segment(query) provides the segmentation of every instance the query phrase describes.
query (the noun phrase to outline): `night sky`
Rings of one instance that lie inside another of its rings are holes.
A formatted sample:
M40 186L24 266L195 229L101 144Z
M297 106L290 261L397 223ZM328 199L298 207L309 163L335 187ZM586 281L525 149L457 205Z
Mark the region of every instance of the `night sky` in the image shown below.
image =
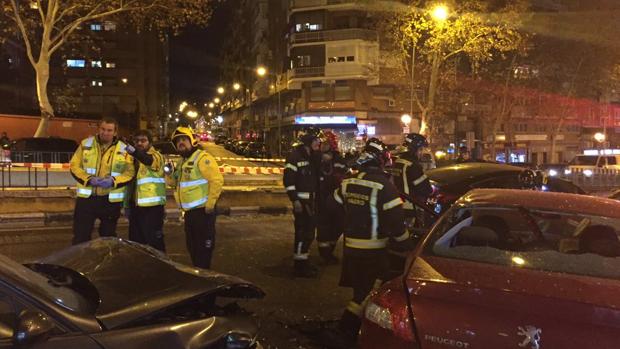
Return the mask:
M175 110L181 101L185 100L199 103L203 103L214 95L219 79L219 52L223 44L224 33L229 30L230 19L232 15L234 1L224 1L216 6L210 23L207 28L188 27L179 35L170 39L170 96L171 110Z

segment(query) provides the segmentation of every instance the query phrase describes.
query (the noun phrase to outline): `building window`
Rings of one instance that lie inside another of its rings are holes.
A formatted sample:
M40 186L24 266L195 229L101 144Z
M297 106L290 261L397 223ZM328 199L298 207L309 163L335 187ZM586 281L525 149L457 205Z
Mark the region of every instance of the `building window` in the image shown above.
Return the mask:
M103 29L106 31L115 31L116 29L116 23L111 21L105 21L103 25Z
M311 88L310 97L310 101L325 101L326 99L326 90L328 90L324 87L313 87Z
M305 67L310 66L311 60L311 56L309 55L306 55L302 56L298 56L296 57L297 61L297 67Z
M336 63L349 62L353 62L354 60L354 56L339 56L337 57L329 57L328 59L328 63Z
M91 87L102 87L103 85L103 81L100 79L93 79L95 80L91 80Z
M313 31L317 31L322 29L322 25L321 24L311 23L305 23L301 24L296 24L295 29L296 32Z
M346 59L347 62L353 62L354 60L354 56L347 56Z
M102 68L102 61L100 60L94 60L92 61L91 62L91 67L94 68Z
M66 61L67 67L74 68L84 68L85 66L85 62L87 62L83 59L67 59Z
M352 91L350 87L351 86L335 86L334 89L334 99L337 101L345 101L352 100Z
M90 24L90 29L93 31L101 31L102 29L102 25L99 23L92 23L94 24Z
M115 62L106 62L105 67L108 68L116 68L116 66Z

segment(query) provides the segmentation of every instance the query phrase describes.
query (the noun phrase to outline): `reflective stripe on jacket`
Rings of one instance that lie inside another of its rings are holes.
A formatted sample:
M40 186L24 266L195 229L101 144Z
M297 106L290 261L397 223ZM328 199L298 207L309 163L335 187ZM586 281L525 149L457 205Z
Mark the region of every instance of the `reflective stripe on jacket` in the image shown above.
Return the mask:
M166 186L163 169L164 163L163 156L152 147L146 152L153 156L153 163L149 166L147 166L142 163L139 164L136 181L136 205L142 207L148 207L152 206L165 205L166 201Z

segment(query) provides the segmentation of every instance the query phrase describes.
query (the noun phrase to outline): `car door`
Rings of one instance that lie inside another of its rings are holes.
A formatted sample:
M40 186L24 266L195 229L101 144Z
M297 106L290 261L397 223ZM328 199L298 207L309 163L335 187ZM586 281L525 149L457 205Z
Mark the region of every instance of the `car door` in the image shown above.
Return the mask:
M463 245L457 252L452 237L475 221L475 215L462 215L456 219L459 209L453 207L435 228L446 234L439 234L433 230L420 256L415 260L406 277L406 283L417 333L422 349L457 348L581 348L617 348L620 335L620 281L613 279L531 269L527 265L542 262L528 259L529 254L520 251L519 246L504 245L502 249L487 246ZM579 254L561 256L563 261L581 258ZM557 258L557 254L549 252L548 259Z

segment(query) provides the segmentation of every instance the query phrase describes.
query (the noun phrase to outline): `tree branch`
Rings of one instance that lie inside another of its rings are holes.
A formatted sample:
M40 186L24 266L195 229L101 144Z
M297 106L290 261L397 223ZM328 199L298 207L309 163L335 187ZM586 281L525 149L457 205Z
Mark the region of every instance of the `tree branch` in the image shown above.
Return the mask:
M14 15L14 19L18 26L22 35L26 48L27 57L33 66L34 67L37 63L34 59L31 45L27 30L21 18L16 0L10 0Z
M442 61L444 61L453 56L464 51L467 45L473 42L483 36L487 34L486 33L482 33L477 35L463 44L463 46L457 50L450 53L442 57Z
M46 18L42 8L42 5L40 0L37 0L36 2L38 11L40 15L42 23L44 23L46 20Z

